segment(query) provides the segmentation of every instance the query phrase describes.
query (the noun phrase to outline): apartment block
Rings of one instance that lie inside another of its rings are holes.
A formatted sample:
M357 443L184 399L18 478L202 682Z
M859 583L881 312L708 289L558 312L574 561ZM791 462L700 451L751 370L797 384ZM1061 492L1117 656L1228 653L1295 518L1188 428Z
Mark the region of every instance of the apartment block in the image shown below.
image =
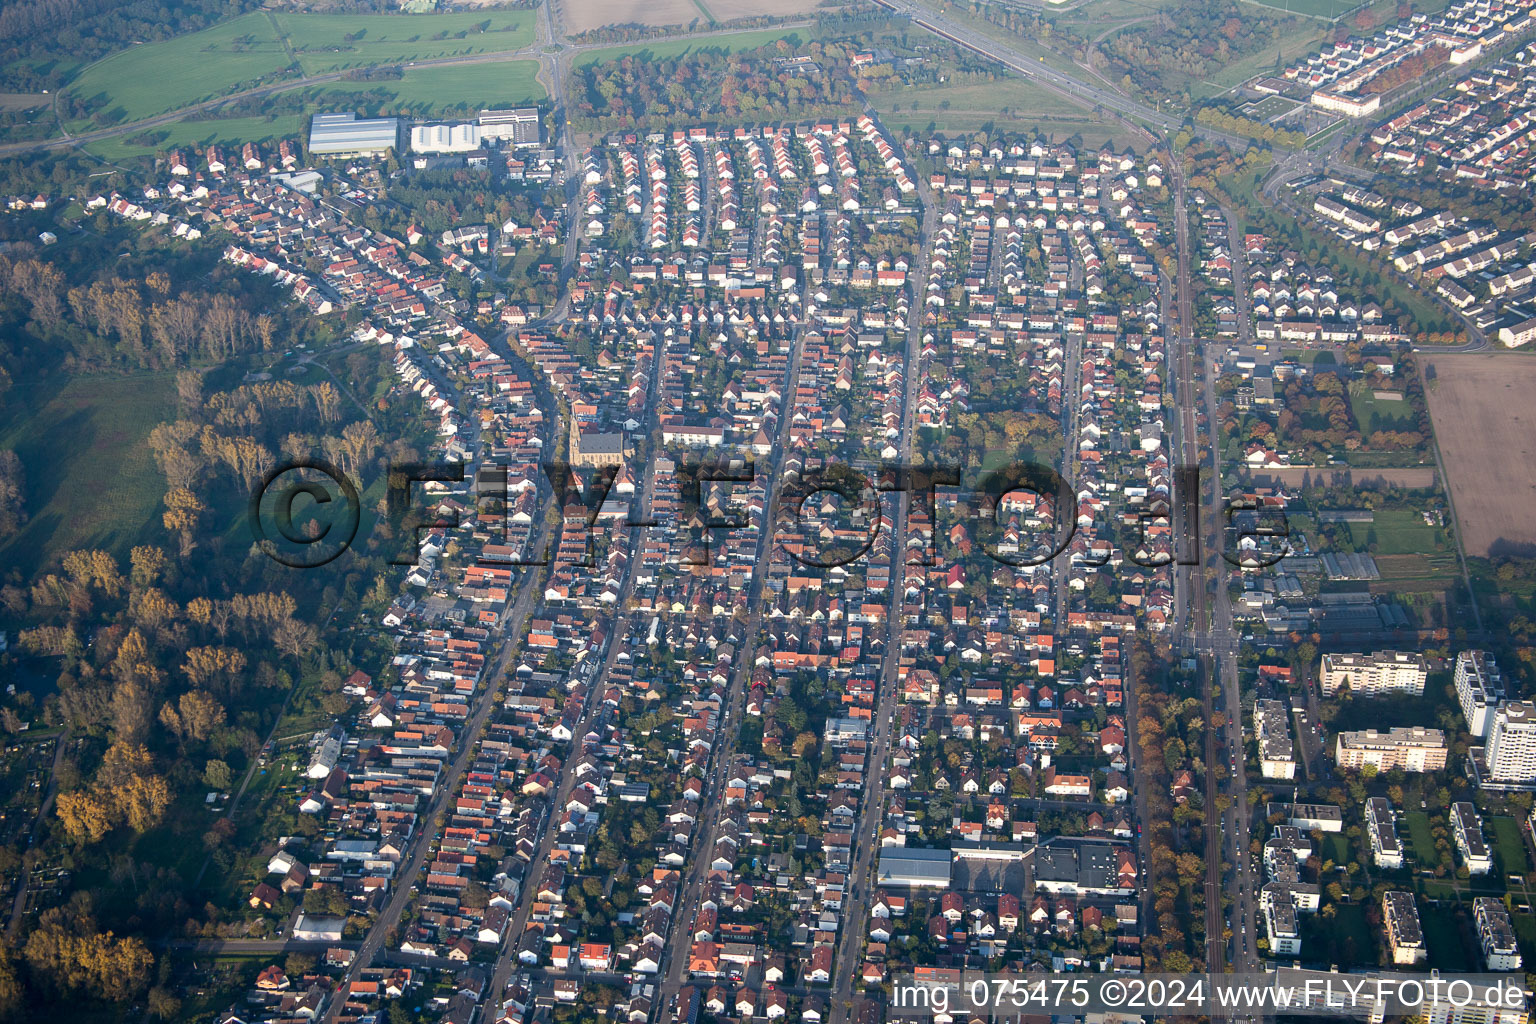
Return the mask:
M1266 890L1261 899L1270 953L1281 956L1301 956L1301 941L1297 908L1286 893L1272 894Z
M1517 944L1510 914L1502 901L1492 897L1478 897L1473 904L1474 917L1485 964L1489 971L1519 971L1523 965Z
M1339 768L1355 770L1371 767L1380 773L1396 769L1412 772L1440 771L1446 765L1447 747L1444 733L1439 730L1415 726L1394 728L1383 734L1375 730L1343 732L1337 736L1335 756Z
M1470 874L1489 874L1493 868L1491 853L1484 836L1480 820L1474 807L1470 802L1461 801L1453 804L1450 811L1450 820L1457 848Z
M1491 781L1524 783L1536 781L1536 703L1528 701L1505 702L1497 708L1491 717L1486 746L1486 762Z
M1493 713L1506 696L1503 678L1492 656L1480 650L1467 650L1457 655L1454 678L1457 696L1472 735L1478 738L1486 737Z
M1415 902L1411 893L1402 891L1386 891L1382 897L1385 925L1393 963L1400 965L1412 965L1423 963L1427 958L1427 948Z
M1374 696L1388 694L1422 694L1427 674L1427 664L1420 653L1385 651L1372 654L1325 654L1321 660L1320 687L1323 696L1332 696L1346 685L1355 696Z
M1255 702L1253 715L1254 731L1258 743L1261 773L1264 778L1279 779L1294 779L1296 768L1293 743L1288 724L1288 710L1280 700L1259 700Z
M1372 797L1366 801L1366 823L1375 865L1383 869L1400 869L1404 863L1403 852L1395 826L1395 816L1389 800L1382 797Z

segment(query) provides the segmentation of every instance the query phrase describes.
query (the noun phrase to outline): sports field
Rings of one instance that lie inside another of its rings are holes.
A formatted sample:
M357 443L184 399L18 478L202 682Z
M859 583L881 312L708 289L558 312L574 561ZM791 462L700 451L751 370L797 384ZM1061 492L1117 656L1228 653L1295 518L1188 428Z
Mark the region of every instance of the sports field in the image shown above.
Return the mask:
M284 13L273 16L284 41L292 48L306 75L343 69L521 49L534 42L534 11L490 10L486 11L412 15L371 15Z
M1384 397L1394 392L1383 392L1380 397L1371 389L1364 387L1352 388L1349 394L1349 401L1352 412L1362 431L1368 438L1378 430L1395 431L1416 430L1417 421L1413 405L1405 396L1396 398Z
M1434 429L1459 522L1464 553L1469 556L1484 556L1501 547L1536 544L1536 428L1536 413L1532 413L1528 397L1536 392L1536 361L1511 354L1469 353L1425 356L1426 390Z
M157 533L165 482L146 442L150 430L174 411L174 373L85 377L33 389L14 388L5 398L6 414L0 418L0 447L14 448L24 464L28 523L0 549L0 564L29 573L61 553L80 548L102 547L119 553Z

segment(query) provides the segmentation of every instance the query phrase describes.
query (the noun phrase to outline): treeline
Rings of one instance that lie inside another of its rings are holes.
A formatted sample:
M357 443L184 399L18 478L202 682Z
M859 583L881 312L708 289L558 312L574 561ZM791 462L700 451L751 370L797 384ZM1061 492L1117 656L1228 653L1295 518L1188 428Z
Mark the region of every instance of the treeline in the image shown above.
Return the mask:
M1444 45L1433 45L1420 52L1409 56L1381 72L1362 86L1360 91L1365 94L1385 94L1399 87L1415 81L1449 61L1450 49Z
M0 328L10 327L8 342L0 346L0 366L21 360L26 341L53 352L63 348L67 370L159 369L225 360L274 348L274 340L290 319L282 310L289 304L266 283L217 265L206 275L175 274L175 280L188 282L177 288L170 273L156 269L139 277L126 268L70 288L65 278L78 276L80 267L61 267L37 257L9 258L0 255Z
M9 449L0 449L0 543L18 530L28 521L25 506L25 479L24 468L15 452Z
M1305 147L1306 137L1304 132L1276 128L1272 125L1229 113L1211 105L1197 111L1195 121L1229 134L1244 136L1263 143L1269 143L1291 149L1299 149Z
M1150 925L1142 949L1145 970L1184 973L1198 968L1190 952L1199 948L1197 938L1184 930L1188 926L1203 930L1203 823L1211 809L1203 807L1204 773L1215 768L1203 763L1204 730L1220 723L1204 721L1200 702L1191 695L1182 698L1169 690L1169 663L1150 646L1145 637L1137 637L1129 653L1128 682L1134 693L1137 781L1146 801L1145 827L1149 856L1140 885L1152 892L1155 929ZM1185 798L1176 801L1173 794L1176 783Z
M59 68L72 69L140 41L158 41L202 29L260 6L255 0L91 0L13 0L0 7L0 82L10 91L34 92L57 87L64 77Z
M576 70L578 100L571 126L584 131L615 127L661 128L676 118L780 120L819 116L859 103L858 91L846 73L846 55L843 45L814 43L795 49L787 40L737 55L703 48L678 57L655 57L641 52ZM823 62L823 74L812 77L776 67L774 58L804 55Z

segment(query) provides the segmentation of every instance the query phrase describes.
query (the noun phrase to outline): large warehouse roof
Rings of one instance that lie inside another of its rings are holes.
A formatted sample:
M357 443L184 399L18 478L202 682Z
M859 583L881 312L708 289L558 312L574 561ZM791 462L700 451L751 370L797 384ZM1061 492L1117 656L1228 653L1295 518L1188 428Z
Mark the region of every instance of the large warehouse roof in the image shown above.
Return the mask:
M396 118L359 119L354 113L316 114L312 120L309 149L313 154L361 154L380 153L397 147L400 121Z
M914 849L892 847L881 850L877 880L880 885L947 888L951 883L951 854L950 850Z

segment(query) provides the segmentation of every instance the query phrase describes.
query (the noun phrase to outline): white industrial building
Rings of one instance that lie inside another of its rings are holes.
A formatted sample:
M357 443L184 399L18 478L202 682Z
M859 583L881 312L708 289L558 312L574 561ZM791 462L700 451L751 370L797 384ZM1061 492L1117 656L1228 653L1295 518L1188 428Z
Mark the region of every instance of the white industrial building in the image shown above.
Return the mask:
M482 110L478 119L482 139L502 141L519 148L539 146L542 142L540 113L536 107L492 110Z
M482 133L479 125L467 124L431 124L413 126L411 133L411 151L415 153L439 154L469 152L480 148L482 143Z

